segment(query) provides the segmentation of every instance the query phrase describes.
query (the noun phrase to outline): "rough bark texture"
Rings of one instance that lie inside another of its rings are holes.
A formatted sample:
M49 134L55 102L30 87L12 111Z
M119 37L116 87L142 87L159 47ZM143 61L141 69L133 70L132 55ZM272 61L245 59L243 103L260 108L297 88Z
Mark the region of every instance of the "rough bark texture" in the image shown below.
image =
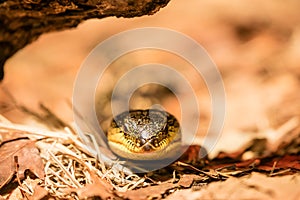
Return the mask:
M81 21L93 18L102 18L110 16L123 17L129 18L134 17L153 14L166 5L170 0L17 0L0 0L0 80L2 80L4 75L3 68L5 61L20 49L38 38L43 33L76 27Z

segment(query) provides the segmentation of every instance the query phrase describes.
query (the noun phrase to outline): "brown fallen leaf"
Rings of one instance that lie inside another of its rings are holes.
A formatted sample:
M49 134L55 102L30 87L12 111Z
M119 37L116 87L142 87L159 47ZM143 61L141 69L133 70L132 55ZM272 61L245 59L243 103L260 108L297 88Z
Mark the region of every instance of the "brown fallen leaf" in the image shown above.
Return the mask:
M44 188L38 185L37 184L34 188L34 192L33 195L28 197L29 200L39 200L43 199L48 196L48 191Z
M52 196L50 196L48 191L43 187L38 184L42 181L39 179L31 179L28 175L22 182L19 186L12 190L11 191L8 196L10 200L11 198L12 200L17 199L21 199L34 200L48 199ZM20 196L17 198L16 195ZM9 185L10 186L13 184Z
M17 187L17 188L12 191L9 195L9 196L5 198L8 200L14 200L25 199L25 196L23 194L21 189Z
M192 183L195 181L193 180L201 179L202 177L198 175L192 174L183 174L177 184L178 185L184 188L188 188L192 186Z
M267 161L263 161L263 163L257 167L258 169L268 171L280 169L286 169L290 168L293 169L300 170L300 155L285 155L281 157L276 157L272 159L268 159L266 158Z
M163 194L168 190L172 189L177 187L179 185L169 182L160 183L162 184L147 187L138 189L136 190L132 190L118 193L122 198L136 200L156 199L161 199Z
M279 200L284 199L299 199L300 192L299 189L300 186L299 175L291 175L272 178L258 173L254 173L250 176L245 176L237 178L233 177L229 178L225 181L214 182L204 187L197 191L193 191L193 189L179 190L168 196L166 199L170 200L174 199L191 200L195 200L204 199L208 200L213 199L251 199L264 200L268 199L272 200L277 199Z
M35 141L24 139L15 140L7 141L1 144L0 149L0 189L9 182L10 182L16 173L20 179L23 179L25 170L29 170L35 175L40 178L44 178L44 166L38 150L35 146ZM18 166L16 168L16 163Z
M194 165L200 164L203 165L207 162L208 158L208 154L206 149L205 148L200 146L201 145L190 145L179 159L181 161L186 163L190 163Z
M113 192L113 188L110 184L99 177L94 173L95 172L90 171L90 174L92 182L91 184L88 184L81 188L76 188L68 189L64 190L69 193L74 192L78 194L79 199L85 199L93 197L100 197L101 199L105 199L116 196Z
M182 175L177 183L173 183L169 181L164 182L160 183L157 185L149 186L144 188L140 188L135 190L131 190L124 192L119 192L118 195L122 197L122 198L136 200L157 199L161 199L165 196L164 195L169 193L169 191L174 190L174 191L178 189L191 187L192 184L194 180L202 178L200 177L202 176L191 174L186 174Z

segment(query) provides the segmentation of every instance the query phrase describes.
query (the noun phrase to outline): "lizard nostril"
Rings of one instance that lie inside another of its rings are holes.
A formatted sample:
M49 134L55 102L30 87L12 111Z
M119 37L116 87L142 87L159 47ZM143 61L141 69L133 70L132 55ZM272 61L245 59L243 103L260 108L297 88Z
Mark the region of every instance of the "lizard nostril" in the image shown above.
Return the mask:
M149 151L153 149L152 148L149 144L147 144L143 146L143 150L145 151Z

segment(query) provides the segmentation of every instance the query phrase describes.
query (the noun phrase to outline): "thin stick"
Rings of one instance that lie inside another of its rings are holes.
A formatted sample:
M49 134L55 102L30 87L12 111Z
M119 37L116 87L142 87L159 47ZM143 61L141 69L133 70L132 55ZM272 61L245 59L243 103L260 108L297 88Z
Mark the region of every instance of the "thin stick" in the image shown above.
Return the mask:
M289 168L284 170L271 174L273 175L270 176L274 176L286 173L287 172L291 171L291 169Z
M137 186L145 181L145 178L142 178L139 180L134 184L130 187L129 186L128 190L132 190L136 188Z
M191 165L184 163L180 161L178 161L176 162L180 165L189 167L196 171L197 171L213 179L218 179L218 180L220 179L202 170L198 169L195 167Z
M48 170L59 179L65 184L71 187L74 187L71 185L62 177L56 172L50 168Z
M272 168L270 172L269 176L272 176L273 173L277 164L277 161L274 161Z
M60 167L66 174L77 188L80 188L81 186L79 182L72 176L68 170L66 170L62 163L61 163L51 151L48 151L48 152L50 155L56 162Z

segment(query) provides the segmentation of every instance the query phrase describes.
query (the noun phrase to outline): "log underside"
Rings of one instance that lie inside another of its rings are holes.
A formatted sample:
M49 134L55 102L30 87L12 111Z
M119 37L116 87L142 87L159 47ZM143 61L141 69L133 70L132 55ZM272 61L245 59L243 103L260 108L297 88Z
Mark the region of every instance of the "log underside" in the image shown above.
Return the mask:
M84 20L95 18L99 19L111 16L130 18L145 15L151 15L157 12L161 8L167 5L170 0L42 0L0 0L0 80L2 80L4 75L3 67L7 59L9 58L19 50L35 40L42 34L47 32L63 30L75 27Z

